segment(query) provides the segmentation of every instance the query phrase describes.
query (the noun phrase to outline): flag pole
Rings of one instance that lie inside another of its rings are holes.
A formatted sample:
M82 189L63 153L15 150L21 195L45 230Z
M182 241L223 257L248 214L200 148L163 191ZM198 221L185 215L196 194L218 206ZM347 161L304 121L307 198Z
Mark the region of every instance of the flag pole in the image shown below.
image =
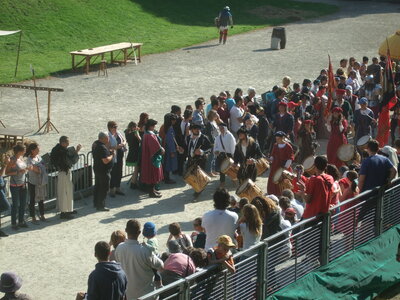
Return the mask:
M19 61L20 48L22 36L22 29L20 32L18 47L17 54L16 64L14 78L16 77L17 73L17 72Z
M39 109L38 98L36 86L35 73L35 71L31 64L30 66L33 77L34 90L35 94L36 104L37 115L38 121L39 131L41 127L40 120Z

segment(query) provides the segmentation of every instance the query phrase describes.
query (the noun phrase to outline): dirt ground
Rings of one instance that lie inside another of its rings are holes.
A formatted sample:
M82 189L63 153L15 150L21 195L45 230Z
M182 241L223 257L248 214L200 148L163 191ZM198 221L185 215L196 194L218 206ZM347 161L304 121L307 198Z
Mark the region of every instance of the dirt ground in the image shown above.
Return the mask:
M174 103L183 107L194 102L200 96L207 98L224 90L234 91L238 86L246 90L250 86L255 87L259 94L280 83L283 76L289 75L293 82L300 82L305 78L315 78L321 69L327 67L329 53L336 68L340 58L354 56L359 60L365 55L371 57L376 55L379 46L386 36L397 31L400 12L398 5L373 2L338 2L342 9L335 15L286 25L287 41L286 50L274 51L270 49L272 27L229 38L227 45L219 46L216 40L163 54L144 56L141 64L135 65L108 67L108 77L97 76L97 67L91 67L91 74L72 73L37 81L38 86L64 88L64 93L53 93L51 118L60 133L32 135L28 137L40 142L42 153L49 151L57 142L61 134L69 136L72 144L82 143L84 152L88 152L99 131L105 129L107 121L116 120L122 130L131 120L138 121L140 112L147 112L159 122ZM85 290L88 276L96 262L93 253L94 244L100 240L108 241L112 231L125 228L127 219L136 218L143 222L154 221L158 228L160 246L163 251L168 234L168 223L178 220L186 233L192 232L192 220L212 208L212 193L218 185L217 179L210 183L197 202L193 202L193 192L180 178L175 186L161 186L164 197L155 201L123 184L127 196L106 200L111 212L94 212L91 197L76 202L78 218L62 223L54 210L47 214L49 222L39 225L29 224L29 229L12 232L9 226L9 218L3 218L2 225L10 237L0 239L0 272L15 270L24 280L22 291L30 294L36 299L73 299L76 292ZM37 130L34 93L26 90L0 88L1 119L7 126L28 129L33 132ZM47 94L39 91L40 111L43 123L45 119ZM266 176L257 182L261 188L266 189ZM228 181L228 188L233 192L235 187Z

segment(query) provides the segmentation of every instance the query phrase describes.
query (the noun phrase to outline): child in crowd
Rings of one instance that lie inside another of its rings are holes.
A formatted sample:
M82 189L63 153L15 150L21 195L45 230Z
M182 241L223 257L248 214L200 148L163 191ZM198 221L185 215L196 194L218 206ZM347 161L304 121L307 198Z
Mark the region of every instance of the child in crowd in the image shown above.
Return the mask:
M115 251L117 247L120 243L125 242L126 238L126 237L125 233L121 230L115 230L111 235L110 241L109 243L113 248L114 249L110 252L109 261L115 261Z
M281 210L281 216L284 217L285 215L286 210L291 207L290 199L288 197L282 196L279 199L279 206Z
M235 245L232 241L230 237L226 235L221 235L217 240L217 246L208 250L207 254L208 258L209 264L222 264L222 266L228 269L231 273L235 273L235 266L232 253L230 249L235 247Z
M290 207L284 211L284 219L288 221L293 225L297 222L296 215L296 210L294 208Z
M198 218L196 218L193 222L193 226L195 231L191 234L191 237L194 249L195 248L200 248L204 249L206 240L206 235L205 230L202 226L202 218L200 217Z
M188 247L193 247L193 245L190 236L186 235L188 234L183 234L181 230L180 224L175 222L176 223L171 223L169 226L169 230L170 234L167 241L167 245L170 240L175 239L178 243L182 249L182 250Z
M240 216L240 209L237 204L238 204L236 199L235 196L230 196L230 207L227 208L227 210L237 213L238 216Z
M155 255L158 255L158 241L156 237L157 233L155 224L152 222L146 222L143 227L143 229L142 233L145 239L143 243L146 247L150 249ZM154 274L154 283L157 289L162 287L161 277L157 270L156 269L152 269Z

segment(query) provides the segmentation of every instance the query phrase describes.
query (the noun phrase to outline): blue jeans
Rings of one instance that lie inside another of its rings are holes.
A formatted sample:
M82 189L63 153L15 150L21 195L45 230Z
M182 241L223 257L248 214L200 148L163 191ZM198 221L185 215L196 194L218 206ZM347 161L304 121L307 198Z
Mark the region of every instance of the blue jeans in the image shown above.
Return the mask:
M27 191L26 186L10 186L11 196L12 196L11 215L11 221L12 225L16 225L17 223L17 212L18 214L18 223L24 223L24 217L26 206Z
M8 211L10 209L10 205L7 199L5 191L5 186L6 184L2 176L0 176L0 212L4 211Z

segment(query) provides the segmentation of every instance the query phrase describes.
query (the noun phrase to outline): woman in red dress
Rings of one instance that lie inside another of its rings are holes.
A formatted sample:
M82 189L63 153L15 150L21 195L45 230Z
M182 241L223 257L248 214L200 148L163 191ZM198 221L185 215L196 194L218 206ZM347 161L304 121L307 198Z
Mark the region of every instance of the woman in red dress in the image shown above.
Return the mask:
M347 121L343 116L343 111L341 107L336 107L332 110L332 114L329 120L328 118L328 131L330 131L330 137L327 146L327 156L329 164L334 164L339 169L344 163L337 157L337 153L340 146L348 143L347 141L346 134L348 125Z
M275 135L276 142L273 147L270 159L272 161L271 166L270 175L269 175L267 188L268 194L273 194L277 196L281 196L282 189L280 185L273 182L274 176L276 172L279 168L283 168L292 172L291 166L294 156L293 149L290 144L284 141L286 134L281 131L277 131Z

